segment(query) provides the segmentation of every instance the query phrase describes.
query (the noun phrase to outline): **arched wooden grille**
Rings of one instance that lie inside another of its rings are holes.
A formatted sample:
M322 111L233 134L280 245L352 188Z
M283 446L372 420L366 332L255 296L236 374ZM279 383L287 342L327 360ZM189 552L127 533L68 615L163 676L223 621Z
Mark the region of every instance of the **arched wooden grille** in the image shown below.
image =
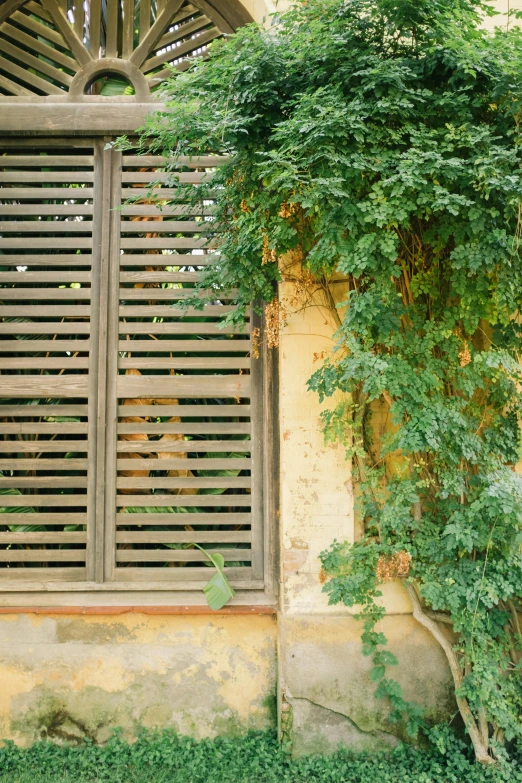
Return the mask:
M240 3L229 0L225 3L190 0L5 0L0 12L0 96L15 96L29 99L38 96L69 97L75 100L96 97L90 86L97 76L107 73L118 75L130 81L138 99L145 100L154 92L173 67L181 71L187 67L190 58L204 54L210 42L249 20Z

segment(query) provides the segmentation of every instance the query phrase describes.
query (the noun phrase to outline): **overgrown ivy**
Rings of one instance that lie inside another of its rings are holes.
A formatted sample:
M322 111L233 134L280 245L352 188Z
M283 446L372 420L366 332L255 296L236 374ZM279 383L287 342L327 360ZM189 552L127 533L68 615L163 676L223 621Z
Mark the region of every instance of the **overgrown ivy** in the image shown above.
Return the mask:
M23 750L10 741L0 748L0 783L376 783L518 783L522 782L522 771L515 762L508 762L493 769L485 769L474 763L461 742L439 732L436 738L436 747L428 753L401 745L389 753L365 754L342 750L330 756L316 755L292 760L271 732L251 731L240 737L195 740L169 731L157 732L142 731L135 742L128 743L117 732L103 746L87 743L75 746L40 741Z
M401 576L412 600L415 616L441 643L452 669L457 702L479 761L489 763L512 751L522 737L522 643L520 620L522 597L522 478L513 468L520 456L520 308L522 301L522 266L520 257L522 37L516 26L489 34L480 27L486 8L474 0L306 0L275 19L270 30L251 25L211 47L209 57L169 80L165 88L166 110L150 118L140 140L143 148L167 155L221 154L231 157L216 173L210 189L178 186L189 199L211 198L221 230L218 261L205 275L205 288L236 290L237 318L252 299L268 302L273 321L274 288L289 257L300 286L322 292L337 317L337 348L308 384L324 399L343 391L347 400L324 416L327 434L344 442L361 486L359 515L364 532L353 546L337 541L322 556L330 602L356 606L364 625L364 651L373 657L378 694L392 701L392 719L408 718L412 732L423 722L420 710L406 702L387 668L396 662L376 624L382 617L381 582ZM376 414L388 421L384 437L374 423ZM340 307L334 307L341 280L347 292Z

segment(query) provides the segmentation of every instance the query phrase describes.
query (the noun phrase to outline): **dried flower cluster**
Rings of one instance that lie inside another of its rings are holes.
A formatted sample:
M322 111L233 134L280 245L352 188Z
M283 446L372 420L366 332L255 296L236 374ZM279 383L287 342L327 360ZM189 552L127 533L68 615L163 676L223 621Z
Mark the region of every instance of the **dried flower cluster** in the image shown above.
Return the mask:
M405 550L401 550L388 557L381 555L378 560L376 570L377 576L380 581L389 581L398 577L403 578L408 576L412 559L411 554Z
M283 202L280 207L279 216L284 219L288 219L297 212L299 208L297 204L291 203Z
M251 208L250 207L245 199L241 199L243 200L240 203L240 209L242 212L247 213L251 212Z
M281 303L276 296L272 301L265 305L265 320L266 342L268 348L277 348L279 344L281 328L286 324L288 316L288 311L285 304Z
M252 345L251 354L254 359L258 359L260 355L260 341L261 333L259 327L255 327L252 331L251 336L251 341Z
M275 250L270 248L269 244L269 240L267 235L265 235L263 240L262 263L264 265L271 262L275 263L277 260L277 255Z
M469 349L467 341L465 341L463 347L459 353L460 367L464 367L471 363L472 359Z

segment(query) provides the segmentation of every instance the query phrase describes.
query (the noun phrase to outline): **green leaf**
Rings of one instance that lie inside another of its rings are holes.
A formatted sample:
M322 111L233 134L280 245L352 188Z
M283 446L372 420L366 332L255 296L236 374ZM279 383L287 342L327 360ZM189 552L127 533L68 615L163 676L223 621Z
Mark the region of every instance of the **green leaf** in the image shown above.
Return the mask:
M224 572L224 559L222 555L218 553L212 554L196 544L194 545L203 552L212 562L216 569L216 572L207 584L204 586L203 591L206 597L209 607L214 610L219 610L225 605L235 596L235 592L231 586Z

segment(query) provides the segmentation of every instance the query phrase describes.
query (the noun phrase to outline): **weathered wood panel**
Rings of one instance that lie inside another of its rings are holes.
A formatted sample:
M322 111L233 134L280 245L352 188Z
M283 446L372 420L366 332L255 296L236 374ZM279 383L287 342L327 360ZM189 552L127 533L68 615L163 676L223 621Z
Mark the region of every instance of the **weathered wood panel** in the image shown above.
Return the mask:
M91 365L91 348L99 326L92 323L92 287L98 273L93 245L94 223L88 219L95 210L95 188L82 185L94 183L94 150L92 146L46 146L35 141L33 147L0 149L0 241L3 270L0 277L0 580L9 572L13 580L26 579L29 572L35 579L87 580L92 541L91 474L93 467L90 419L92 402L89 393L90 374L97 371ZM42 9L41 20L49 22ZM10 45L4 51L14 54ZM27 65L36 65L28 57Z

